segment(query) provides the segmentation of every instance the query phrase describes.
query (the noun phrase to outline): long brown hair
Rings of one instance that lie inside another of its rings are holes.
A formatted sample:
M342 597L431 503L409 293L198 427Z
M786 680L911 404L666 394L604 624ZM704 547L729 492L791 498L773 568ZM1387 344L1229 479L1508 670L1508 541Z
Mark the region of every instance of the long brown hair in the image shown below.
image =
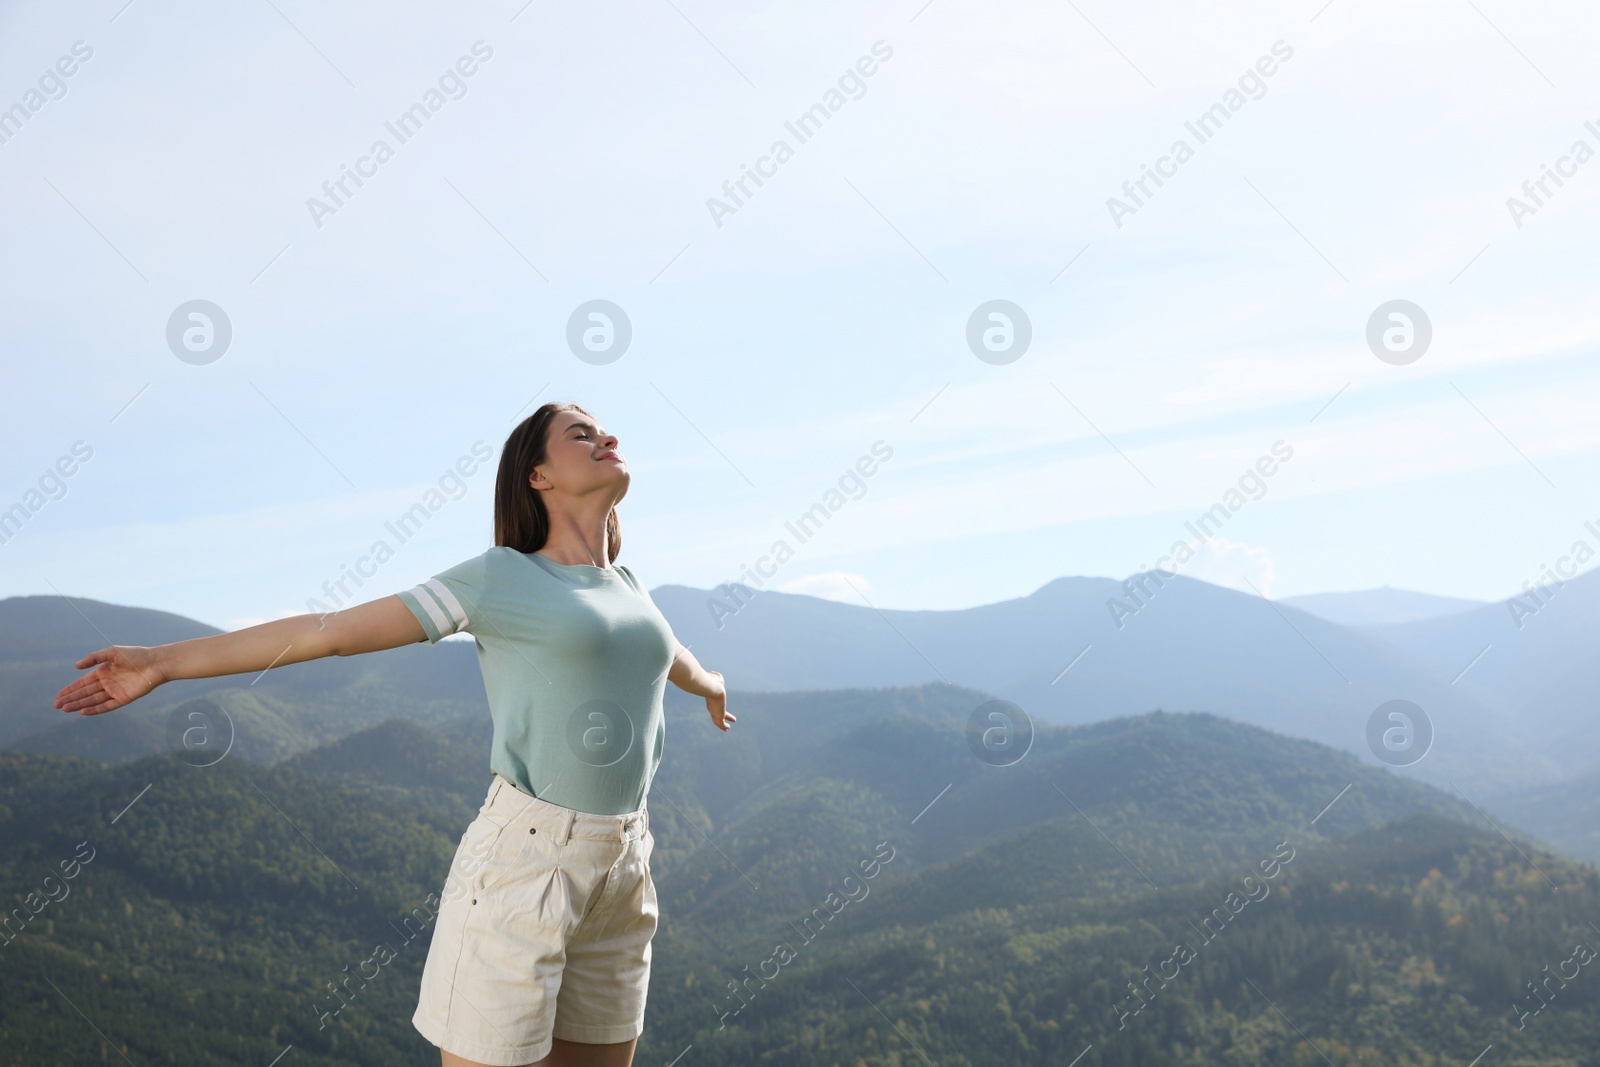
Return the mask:
M536 466L548 460L548 435L551 422L558 413L572 411L594 418L579 405L571 403L546 403L513 429L503 447L497 474L494 499L494 532L496 545L510 547L525 553L534 553L545 545L550 531L549 515L540 493L529 484L530 474ZM621 549L620 521L614 506L607 517L606 527L609 562L615 562Z

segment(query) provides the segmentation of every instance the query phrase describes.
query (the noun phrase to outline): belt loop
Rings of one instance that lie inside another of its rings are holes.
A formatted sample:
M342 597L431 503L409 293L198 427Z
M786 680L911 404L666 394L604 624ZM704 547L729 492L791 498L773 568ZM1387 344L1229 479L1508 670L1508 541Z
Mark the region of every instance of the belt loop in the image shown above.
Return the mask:
M562 813L560 819L560 826L557 836L557 843L564 846L569 842L576 813L573 809L565 809Z

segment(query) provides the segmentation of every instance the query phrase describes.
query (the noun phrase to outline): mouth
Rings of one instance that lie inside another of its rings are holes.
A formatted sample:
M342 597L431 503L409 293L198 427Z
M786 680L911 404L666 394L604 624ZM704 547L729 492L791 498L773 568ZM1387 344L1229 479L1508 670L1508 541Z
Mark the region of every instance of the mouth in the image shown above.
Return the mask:
M606 450L596 458L600 461L611 460L619 462L625 462L620 454L614 450Z

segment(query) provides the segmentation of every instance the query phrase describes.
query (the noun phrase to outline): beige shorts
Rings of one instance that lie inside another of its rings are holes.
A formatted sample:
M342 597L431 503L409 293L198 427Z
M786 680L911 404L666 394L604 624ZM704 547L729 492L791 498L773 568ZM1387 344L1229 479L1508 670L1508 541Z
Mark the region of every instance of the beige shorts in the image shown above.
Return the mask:
M647 866L654 846L646 809L617 817L579 812L526 795L496 773L481 810L462 836L441 900L413 1023L423 1036L443 1050L482 1063L508 1067L536 1062L549 1054L553 1038L585 1043L614 1043L636 1038L642 1030L651 960L651 941L658 923L657 894Z

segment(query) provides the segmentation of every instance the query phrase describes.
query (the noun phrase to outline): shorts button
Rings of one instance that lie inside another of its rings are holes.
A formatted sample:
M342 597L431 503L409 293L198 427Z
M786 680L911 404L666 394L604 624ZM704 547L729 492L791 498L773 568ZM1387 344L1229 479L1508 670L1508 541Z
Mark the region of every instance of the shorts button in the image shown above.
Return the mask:
M530 827L529 832L531 834L537 834L537 827Z

